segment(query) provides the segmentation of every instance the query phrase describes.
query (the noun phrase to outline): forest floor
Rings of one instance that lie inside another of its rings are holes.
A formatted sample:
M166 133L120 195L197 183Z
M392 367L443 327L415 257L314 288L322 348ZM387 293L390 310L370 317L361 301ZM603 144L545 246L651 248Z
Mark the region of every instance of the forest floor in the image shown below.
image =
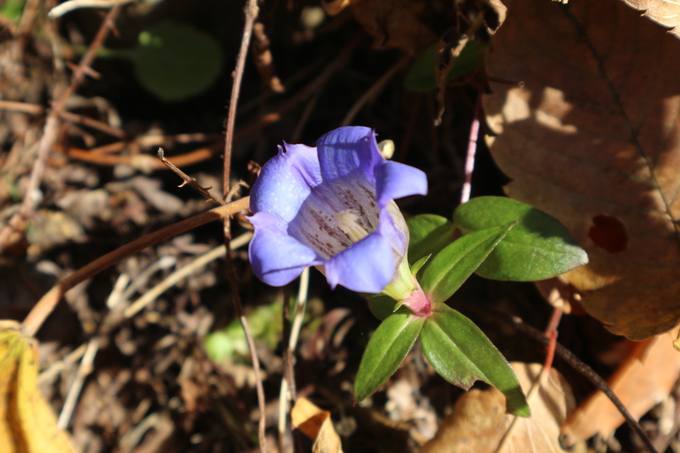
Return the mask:
M40 198L28 201L30 216L0 247L0 319L23 320L35 304L57 281L100 257L140 237L216 206L163 165L155 155L161 146L167 158L202 186L222 192L225 120L244 23L243 3L214 0L139 2L123 6L104 45L107 50L133 47L139 32L160 23L185 24L209 34L222 51L213 80L197 92L164 101L140 80L136 60L100 52L77 90L66 98L54 124L45 119L70 82L71 71L93 40L109 10L79 9L54 20L47 18L47 8L57 2L29 0L15 21L8 6L0 9L0 229L16 217L39 161L45 166L38 183ZM39 345L39 387L57 414L68 411L62 420L79 452L233 452L258 451L258 422L265 417L267 451L310 451L312 442L288 427L279 437L279 388L290 360L283 351L291 321L282 307L298 295L298 283L271 289L253 277L246 251L251 227L242 213L232 222L233 270L224 263L222 224L214 221L145 249L103 271L69 291L36 334ZM434 89L415 93L403 83L416 54L451 27L457 14L434 1L434 12L415 33L403 25L404 43L380 42L347 10L330 17L317 2L290 1L261 4L260 22L267 37L255 34L260 45L268 38L274 65L255 65L248 55L239 98L230 170L231 185L242 182L234 197L246 196L258 166L274 155L282 142L312 145L319 136L342 124L367 125L396 144L395 160L415 166L428 173L428 197L410 197L398 203L407 216L428 213L449 217L460 200L466 154L478 96L485 90L483 68L447 86L441 126L433 125L439 106ZM311 270L305 316L292 368L297 395L328 411L346 452L419 452L463 393L433 372L417 344L389 383L365 402L354 404L352 387L363 349L378 323L361 296L341 288L331 291L321 273ZM513 327L513 316L543 332L554 310L532 284L489 281L473 276L449 303L473 320L511 362L544 363L546 347ZM607 379L626 356L632 343L614 335L577 308L561 320L558 341ZM501 195L508 180L495 165L483 140L479 140L471 196ZM609 438L579 443L572 451L645 451L625 424ZM228 274L238 282L237 293L254 334L262 372L256 376L236 313ZM565 377L578 403L594 391L590 382L558 356L553 366ZM657 410L646 415L643 426L654 440L662 417ZM676 451L677 417L673 432L657 442L662 451ZM188 266L193 271L150 296L178 270ZM255 380L263 380L265 414L259 411ZM75 404L65 402L79 376L84 376ZM44 134L54 134L46 154L38 154ZM464 2L462 15L473 13L473 2ZM212 258L196 263L197 258L217 249ZM665 404L678 401L674 392ZM173 77L162 70L155 77Z

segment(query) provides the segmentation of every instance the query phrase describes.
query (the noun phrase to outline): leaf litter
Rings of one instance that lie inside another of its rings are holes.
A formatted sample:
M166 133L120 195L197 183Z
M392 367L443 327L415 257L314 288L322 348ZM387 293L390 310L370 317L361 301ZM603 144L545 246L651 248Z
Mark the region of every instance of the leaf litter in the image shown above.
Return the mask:
M222 260L213 261L150 302L134 316L125 317L125 308L173 273L222 243L219 226L210 225L143 251L69 292L34 339L21 339L22 344L37 345L40 373L36 382L55 416L62 411L89 343L93 339L99 345L66 429L76 450L92 452L255 451L258 418L252 368L247 357L235 355L219 363L207 356L202 339L234 322ZM0 318L21 320L56 280L141 235L209 208L197 194L175 187L181 182L155 160L156 145L165 147L168 158L205 186L220 187L215 170L222 147L224 105L242 21L242 5L204 1L173 7L165 1L149 16L147 3L130 4L105 47L131 47L145 26L170 18L209 33L225 52L220 77L201 94L177 103L162 103L139 83L132 68L119 60L97 60L92 68L102 77L86 81L70 100L40 185L42 201L25 235L18 233L0 255ZM235 177L253 182L246 169L249 159L263 164L282 140L307 143L338 124L359 98L405 54L416 55L442 37L453 23L472 24L480 10L474 2L461 2L457 12L438 2L400 2L394 9L381 2L342 2L349 11L326 17L317 5L315 26L302 25L299 1L278 6L261 17L272 65L286 88L286 94L266 93L256 72L246 69L232 167ZM439 379L416 348L390 382L362 406L353 406L351 390L361 352L376 321L359 298L343 291L331 292L313 276L309 306L294 367L297 392L326 411L345 451L417 451L434 435L436 422L478 396L477 387L465 394ZM87 10L64 15L58 28L30 1L24 25L0 7L0 226L5 226L23 199L53 93L65 89L70 75L62 58L77 61L70 44L89 43L101 18ZM427 171L433 188L427 200L403 202L405 212L450 215L462 178L460 173L478 86L461 84L447 85L442 126L433 128L434 93L409 93L398 74L356 115L356 123L369 125L396 144L395 160L406 161ZM528 363L543 360L541 347L521 337L491 312L511 313L541 327L551 310L529 286L472 280L452 302L483 328L507 357ZM268 449L276 445L278 390L285 363L279 347L280 309L288 294L255 284L242 249L233 251L247 313L263 306L271 315L256 342L264 371ZM560 329L560 341L599 366L598 370L608 376L625 355L605 361L620 341L584 317L568 317ZM669 389L672 371L637 413L641 415L660 398L664 403L643 416L665 436L659 448L676 442L677 423L668 422L668 408L677 395ZM517 60L518 44L503 51L504 29L523 15L524 26L548 23L551 16L519 11L519 5L507 1L509 19L496 30L489 62L505 51ZM519 111L544 121L563 113L569 119L579 117L571 104L564 106L564 93L547 89L540 103L548 107L546 115L531 105ZM499 195L502 180L482 150L472 187L482 195ZM633 31L643 31L637 45L667 53L665 35L633 21L633 10L628 20ZM575 48L568 32L547 56L535 49L529 68L537 72L562 52L569 56ZM580 402L591 390L574 371L558 362L557 366ZM625 215L608 210L596 213L620 219L630 243L619 255L629 254L637 239ZM498 77L513 81L530 79L499 73L494 65L488 70L494 94L499 93ZM607 117L605 108L576 123L576 131ZM541 432L550 421L550 441L560 418L552 413L536 424ZM622 39L610 52L622 57L637 47ZM625 428L612 435L630 451L643 451L629 442ZM659 168L673 168L671 155L660 153ZM503 403L492 399L484 405L502 408L494 417L504 420ZM571 229L572 234L587 238L589 224ZM247 233L247 221L235 222L235 234ZM532 150L520 136L522 154L529 160ZM498 166L515 180L493 149ZM282 442L291 452L295 433ZM486 25L499 22L487 9ZM547 200L551 192L539 184L541 195ZM616 5L607 3L608 10L623 14ZM369 47L374 46L400 49L383 52ZM577 17L581 3L573 1L573 12ZM526 433L513 434L526 444ZM593 423L603 434L611 429ZM481 29L475 38L489 39ZM675 173L661 175L671 182ZM550 76L560 82L559 70ZM568 29L555 27L557 36Z

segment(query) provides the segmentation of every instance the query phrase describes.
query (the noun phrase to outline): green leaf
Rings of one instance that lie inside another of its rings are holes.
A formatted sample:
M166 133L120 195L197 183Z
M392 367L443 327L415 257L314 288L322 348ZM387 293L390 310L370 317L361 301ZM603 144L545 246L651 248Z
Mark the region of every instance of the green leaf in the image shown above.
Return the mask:
M412 316L411 312L401 311L391 315L383 321L370 339L361 361L354 386L355 401L360 401L366 398L379 389L398 368L415 342L425 321L425 318Z
M515 374L507 361L486 336L475 324L463 315L442 303L438 303L425 322L420 335L423 351L428 361L439 374L449 382L466 390L477 380L481 380L495 387L505 395L507 400L507 410L516 415L526 417L530 416L530 410Z
M550 278L587 263L588 257L585 251L579 246L566 228L558 220L543 212L526 204L504 197L478 197L458 207L454 213L453 223L464 235L513 221L519 222L497 246L482 265L475 272L482 277L499 280L532 281Z
M425 92L434 89L436 85L436 61L437 43L435 43L425 49L412 65L407 74L404 81L405 88L411 91L420 92ZM483 56L488 45L471 39L462 50L447 77L447 81L451 81L462 76L472 73L484 62Z
M421 258L414 263L411 268L411 274L415 276L427 262L428 262L432 255L430 254L429 254Z
M453 241L453 237L454 230L452 222L441 216L429 214L425 214L412 217L407 222L410 234L409 248L408 253L409 262L413 264L418 261L427 256L436 254Z
M161 22L140 33L138 37L139 46L133 50L126 53L118 53L132 59L137 77L144 87L160 99L166 101L178 101L188 98L205 90L214 82L222 67L222 52L219 45L210 35L184 24L168 22Z
M21 17L24 8L25 2L24 0L7 0L5 4L0 7L0 15L10 21L14 22L18 22Z
M381 320L385 319L394 313L398 302L389 296L382 294L365 294L364 296L367 298L369 309L374 316Z
M448 299L480 265L501 240L506 236L516 222L475 232L460 238L446 247L432 259L423 272L420 281L421 286L432 302L442 302Z

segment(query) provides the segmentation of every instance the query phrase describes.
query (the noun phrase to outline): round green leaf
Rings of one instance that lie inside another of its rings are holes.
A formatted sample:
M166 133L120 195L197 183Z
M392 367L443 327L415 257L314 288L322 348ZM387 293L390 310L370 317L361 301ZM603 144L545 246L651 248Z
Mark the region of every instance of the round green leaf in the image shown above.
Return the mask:
M519 416L530 417L530 410L515 374L507 361L486 336L475 324L463 315L442 303L438 303L424 324L420 335L423 351L428 361L438 373L449 382L466 390L477 380L481 380L495 387L505 395L507 400L507 410Z
M132 59L137 77L146 89L164 101L179 101L200 93L209 87L219 74L222 66L222 53L218 44L211 36L188 25L168 22L161 22L141 32L138 37L138 47L126 54Z
M422 328L425 318L413 316L410 312L400 311L389 316L383 321L370 339L361 361L354 386L355 401L360 401L366 398L380 388L398 368L415 342Z
M499 197L478 197L458 207L454 213L453 224L465 235L481 230L515 221L518 223L497 246L482 265L475 272L482 277L499 280L526 281L542 280L556 276L588 262L587 254L575 241L571 234L557 219L531 206L509 198Z

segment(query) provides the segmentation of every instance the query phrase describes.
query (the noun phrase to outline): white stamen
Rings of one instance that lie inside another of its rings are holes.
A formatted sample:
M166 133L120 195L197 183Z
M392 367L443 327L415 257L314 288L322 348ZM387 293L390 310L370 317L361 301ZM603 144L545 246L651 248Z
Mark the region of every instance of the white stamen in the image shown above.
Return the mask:
M369 233L358 223L358 216L354 214L351 210L347 209L337 213L335 216L335 220L342 231L347 234L352 242L355 243L367 236Z

